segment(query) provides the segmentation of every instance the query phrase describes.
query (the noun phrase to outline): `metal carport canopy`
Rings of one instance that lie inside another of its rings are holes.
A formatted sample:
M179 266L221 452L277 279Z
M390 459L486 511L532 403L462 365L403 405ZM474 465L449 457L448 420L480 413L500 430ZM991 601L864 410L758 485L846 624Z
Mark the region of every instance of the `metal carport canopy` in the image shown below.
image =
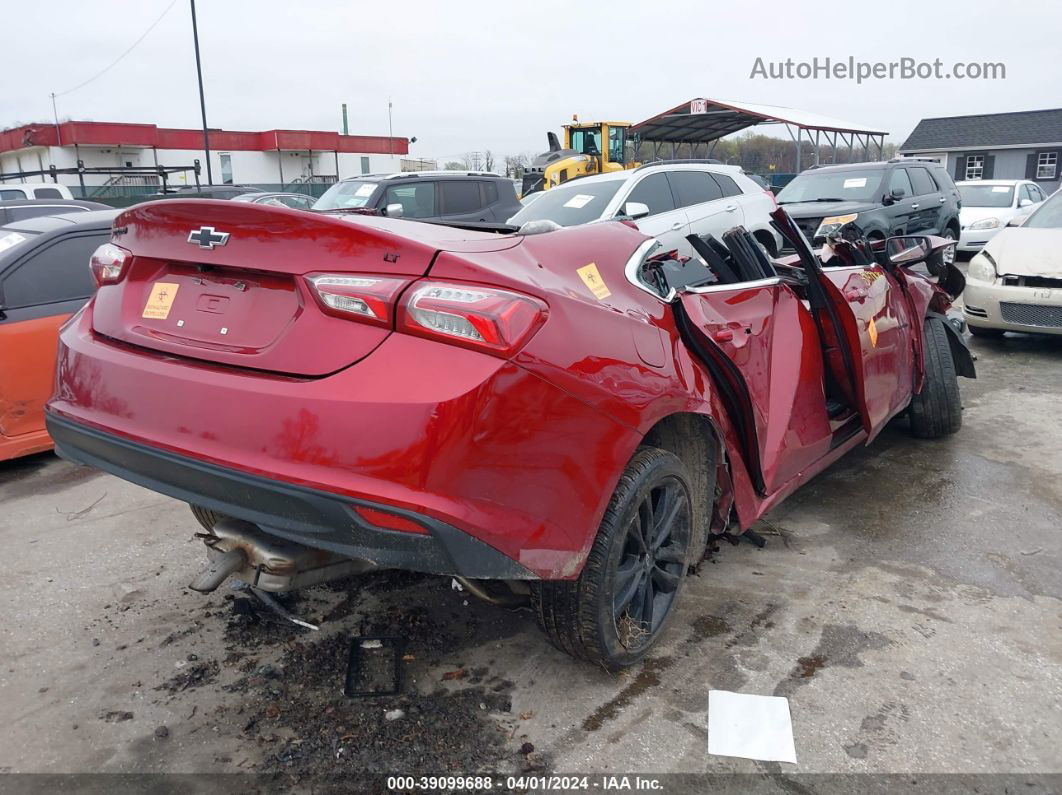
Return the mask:
M795 126L800 129L875 137L888 135L888 131L817 114L786 107L702 98L696 98L634 125L630 133L639 135L642 141L657 142L699 143L712 141L755 125L775 123Z

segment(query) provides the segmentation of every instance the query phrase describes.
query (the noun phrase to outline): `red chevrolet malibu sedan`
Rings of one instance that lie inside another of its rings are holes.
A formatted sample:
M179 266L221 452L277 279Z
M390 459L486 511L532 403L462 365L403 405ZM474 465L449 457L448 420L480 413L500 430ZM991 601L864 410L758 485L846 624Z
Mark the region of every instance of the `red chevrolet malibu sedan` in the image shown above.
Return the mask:
M281 591L373 569L400 568L457 577L475 594L494 599L529 599L545 632L562 651L612 668L633 663L645 654L673 613L688 567L700 561L711 534L738 533L849 449L871 442L889 420L905 412L915 436L937 437L957 430L962 419L956 375L975 375L960 334L944 319L958 276L933 238L896 238L877 253L851 236L814 253L783 210L772 217L798 253L786 261L771 261L740 226L719 238L689 238L699 257L679 258L623 220L568 229L476 230L393 219L199 200L143 204L117 216L112 237L91 259L98 293L61 331L56 393L48 405L48 429L62 455L187 502L206 529L210 565L191 586L207 592L231 574L262 590Z

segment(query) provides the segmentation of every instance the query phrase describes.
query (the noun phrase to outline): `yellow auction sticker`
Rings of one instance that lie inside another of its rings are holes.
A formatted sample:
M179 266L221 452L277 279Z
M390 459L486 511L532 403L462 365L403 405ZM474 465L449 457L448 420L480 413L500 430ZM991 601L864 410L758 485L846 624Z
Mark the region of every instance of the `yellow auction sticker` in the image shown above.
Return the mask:
M577 272L586 285L599 300L609 297L611 293L607 286L604 282L594 262L582 267L577 269Z
M143 318L159 319L163 320L167 318L180 285L175 283L156 282L153 286L147 302L142 313Z

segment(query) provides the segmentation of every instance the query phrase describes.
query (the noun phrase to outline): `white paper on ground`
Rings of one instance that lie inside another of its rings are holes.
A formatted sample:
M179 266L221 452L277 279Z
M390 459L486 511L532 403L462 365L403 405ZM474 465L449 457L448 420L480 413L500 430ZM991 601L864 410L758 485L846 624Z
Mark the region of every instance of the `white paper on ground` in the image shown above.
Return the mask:
M708 715L708 750L710 754L759 760L797 763L788 698L745 694L710 689Z

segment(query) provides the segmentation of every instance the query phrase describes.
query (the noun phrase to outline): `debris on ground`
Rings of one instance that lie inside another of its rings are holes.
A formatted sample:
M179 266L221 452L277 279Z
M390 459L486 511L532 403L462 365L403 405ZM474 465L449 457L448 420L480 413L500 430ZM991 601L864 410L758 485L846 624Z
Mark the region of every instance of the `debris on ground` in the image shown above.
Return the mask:
M185 665L180 672L162 684L153 689L160 690L173 694L192 688L197 688L214 681L217 677L220 670L220 666L216 659L204 662L200 662L190 665Z
M130 711L108 711L100 716L100 719L109 723L118 723L134 719L134 713Z

